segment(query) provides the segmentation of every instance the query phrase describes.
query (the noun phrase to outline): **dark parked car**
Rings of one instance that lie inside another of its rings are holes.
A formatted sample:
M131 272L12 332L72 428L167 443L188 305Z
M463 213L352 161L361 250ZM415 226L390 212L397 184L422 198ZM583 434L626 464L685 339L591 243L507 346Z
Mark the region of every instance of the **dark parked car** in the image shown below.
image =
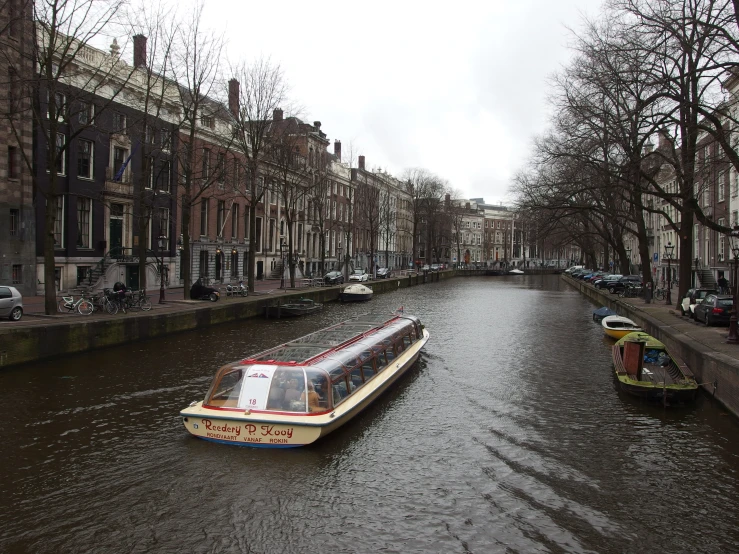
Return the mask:
M596 288L601 289L608 289L609 285L619 280L624 275L618 274L608 275L599 280L597 280L593 283Z
M642 284L641 277L637 275L628 275L622 277L616 281L608 284L608 289L611 294L614 294L623 290L624 290L627 285L632 286L641 286Z
M733 295L724 295L710 294L700 303L695 305L694 312L695 321L704 322L706 326L717 325L728 325L733 307Z
M378 268L377 271L377 278L387 278L393 275L391 271L390 268Z
M324 277L324 283L331 285L340 284L344 283L344 277L342 273L338 271L332 271L327 273Z
M696 305L701 303L709 294L719 294L718 290L710 288L691 288L686 292L685 296L681 299L680 304L681 315L687 316L693 319L694 315L694 310Z

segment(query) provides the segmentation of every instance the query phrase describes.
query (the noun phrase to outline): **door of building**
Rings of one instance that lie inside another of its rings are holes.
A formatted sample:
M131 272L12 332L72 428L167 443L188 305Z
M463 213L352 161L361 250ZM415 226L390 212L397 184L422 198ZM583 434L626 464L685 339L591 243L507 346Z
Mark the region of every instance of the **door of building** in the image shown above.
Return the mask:
M127 265L126 268L126 284L128 288L135 290L139 290L139 269L138 265Z
M113 255L122 255L123 235L123 204L111 204L110 212L109 231L109 250L115 254Z
M259 280L263 279L264 271L264 262L262 261L258 261L256 265L257 273L256 278Z

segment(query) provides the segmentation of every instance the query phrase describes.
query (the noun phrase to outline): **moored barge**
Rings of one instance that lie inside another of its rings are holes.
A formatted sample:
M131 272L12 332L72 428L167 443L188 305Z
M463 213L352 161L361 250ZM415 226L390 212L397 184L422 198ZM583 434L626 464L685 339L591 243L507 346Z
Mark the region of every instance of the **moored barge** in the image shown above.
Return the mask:
M295 447L310 444L344 424L369 405L413 365L430 336L416 316L395 313L390 316L364 315L324 329L242 360L228 364L218 370L203 401L195 402L180 412L186 429L194 436L215 442L245 446L268 447Z

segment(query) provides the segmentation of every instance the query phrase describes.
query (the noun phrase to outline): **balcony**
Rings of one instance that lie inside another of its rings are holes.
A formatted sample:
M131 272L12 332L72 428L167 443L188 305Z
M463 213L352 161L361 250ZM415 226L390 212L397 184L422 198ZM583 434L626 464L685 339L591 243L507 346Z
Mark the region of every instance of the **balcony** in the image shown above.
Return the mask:
M134 188L132 181L132 174L129 168L126 168L119 180L114 180L116 173L111 167L106 167L106 177L105 181L104 194L130 198L133 197Z

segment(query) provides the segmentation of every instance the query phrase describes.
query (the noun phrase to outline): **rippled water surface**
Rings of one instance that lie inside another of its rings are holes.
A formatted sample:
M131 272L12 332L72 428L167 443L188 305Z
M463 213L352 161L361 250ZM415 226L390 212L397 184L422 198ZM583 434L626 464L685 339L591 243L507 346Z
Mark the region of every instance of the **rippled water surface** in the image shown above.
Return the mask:
M703 395L694 408L667 411L632 400L617 392L611 372L609 343L590 319L594 306L553 276L512 278L462 278L377 296L369 305L329 305L322 314L299 320L253 320L1 372L0 552L312 553L337 552L739 552L739 425ZM311 447L283 451L213 445L187 436L177 411L204 394L218 365L371 309L389 312L400 306L420 316L432 336L419 363L387 394L352 422Z

